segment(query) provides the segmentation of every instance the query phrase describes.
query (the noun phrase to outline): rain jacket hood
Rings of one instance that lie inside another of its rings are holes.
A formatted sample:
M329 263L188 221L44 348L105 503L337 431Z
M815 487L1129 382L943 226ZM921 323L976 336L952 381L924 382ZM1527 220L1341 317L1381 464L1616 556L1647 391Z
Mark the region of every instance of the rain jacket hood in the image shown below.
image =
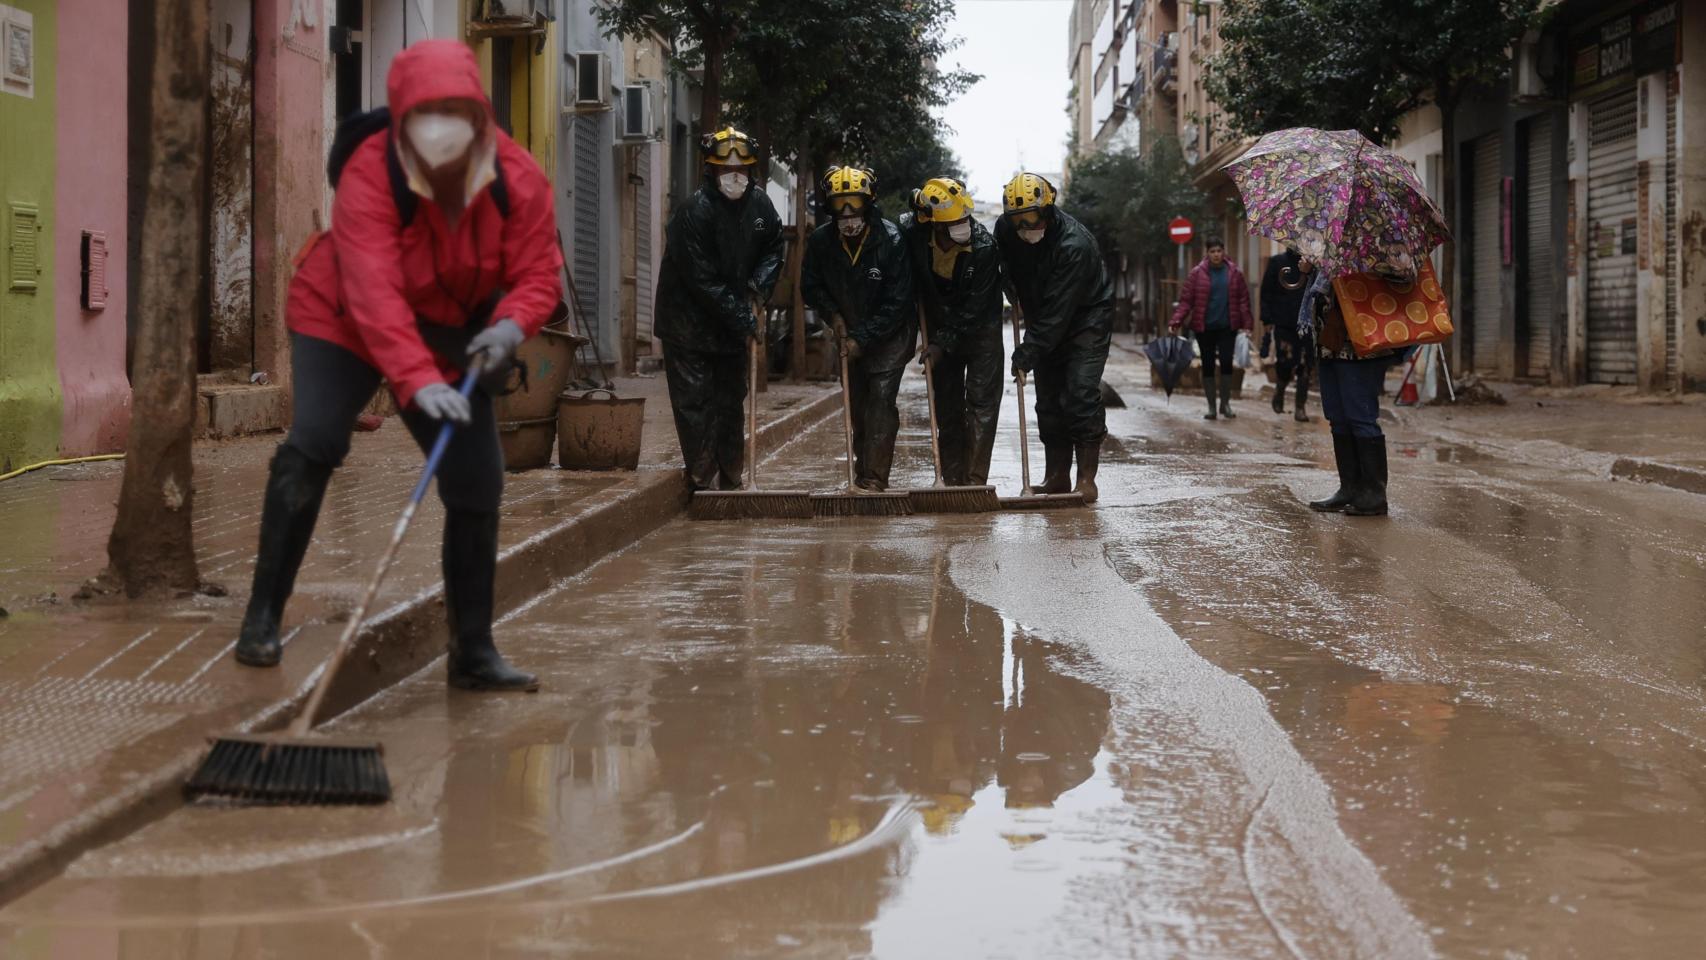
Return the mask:
M286 304L287 325L293 333L331 342L352 352L382 373L402 406L407 407L420 387L454 379L465 357L434 354L421 335L428 325L471 331L498 319L511 319L529 336L543 326L561 301L561 260L551 188L536 160L496 125L471 52L459 42L428 40L409 47L394 59L387 84L393 121L389 134L373 134L353 148L338 179L330 229L311 238L296 259ZM476 139L465 205L454 226L416 173L401 128L410 108L449 97L478 103L486 120ZM404 218L392 188L390 150L409 172L410 188L424 199L412 216ZM493 194L500 184L507 202L502 210Z

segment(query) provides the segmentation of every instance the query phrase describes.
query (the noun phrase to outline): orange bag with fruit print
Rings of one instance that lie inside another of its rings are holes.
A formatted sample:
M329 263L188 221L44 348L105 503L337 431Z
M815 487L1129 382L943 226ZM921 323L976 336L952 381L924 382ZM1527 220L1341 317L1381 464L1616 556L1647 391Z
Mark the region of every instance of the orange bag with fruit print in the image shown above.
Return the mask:
M1439 343L1455 332L1445 299L1429 259L1421 258L1419 275L1415 281L1396 280L1375 274L1357 273L1334 278L1333 285L1353 348L1359 357L1425 344Z

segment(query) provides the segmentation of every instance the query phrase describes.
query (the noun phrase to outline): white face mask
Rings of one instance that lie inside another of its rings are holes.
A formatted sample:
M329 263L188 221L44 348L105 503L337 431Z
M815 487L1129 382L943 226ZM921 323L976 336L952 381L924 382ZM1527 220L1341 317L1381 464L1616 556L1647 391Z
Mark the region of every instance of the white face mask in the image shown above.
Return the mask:
M1029 244L1035 244L1042 241L1046 232L1046 228L1039 227L1030 229L1021 229L1017 231L1020 239Z
M749 178L745 173L731 172L718 175L717 180L719 189L724 196L731 200L737 200L745 196L749 185Z
M850 217L837 220L838 227L842 236L849 238L857 236L864 231L866 225L863 217Z
M412 113L405 122L405 132L416 155L430 168L438 168L461 158L466 154L475 137L475 127L466 117L437 113Z
M967 220L949 225L947 232L950 239L957 244L964 245L970 242L973 234L971 221Z

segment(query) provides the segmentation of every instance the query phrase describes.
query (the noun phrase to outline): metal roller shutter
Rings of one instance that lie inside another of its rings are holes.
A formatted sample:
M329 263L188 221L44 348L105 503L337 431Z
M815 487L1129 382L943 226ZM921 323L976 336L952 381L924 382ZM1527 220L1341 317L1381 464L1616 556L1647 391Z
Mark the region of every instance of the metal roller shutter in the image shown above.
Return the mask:
M653 211L655 207L654 194L657 189L657 166L655 159L659 145L647 143L637 152L638 166L643 172L644 182L637 186L635 210L635 256L636 308L635 337L638 342L648 344L652 341L654 309Z
M1588 281L1586 311L1587 373L1589 382L1634 384L1637 371L1636 319L1636 216L1637 212L1636 135L1636 88L1632 86L1589 103L1588 168Z
M1526 184L1526 270L1524 328L1526 347L1525 375L1543 379L1549 374L1552 343L1551 333L1554 310L1554 286L1551 197L1553 186L1551 155L1553 125L1549 116L1542 116L1529 123L1527 130Z
M1472 341L1474 370L1496 372L1499 342L1501 293L1500 286L1500 134L1494 133L1475 140L1472 209Z
M602 337L601 296L601 279L602 161L606 151L603 126L606 113L575 116L573 123L573 236L571 253L574 281L580 304L592 335ZM589 350L581 359L587 362L592 360Z
M1664 286L1665 292L1665 384L1679 390L1680 369L1677 356L1679 335L1678 294L1680 282L1677 235L1677 126L1679 73L1672 70L1667 79L1666 118Z

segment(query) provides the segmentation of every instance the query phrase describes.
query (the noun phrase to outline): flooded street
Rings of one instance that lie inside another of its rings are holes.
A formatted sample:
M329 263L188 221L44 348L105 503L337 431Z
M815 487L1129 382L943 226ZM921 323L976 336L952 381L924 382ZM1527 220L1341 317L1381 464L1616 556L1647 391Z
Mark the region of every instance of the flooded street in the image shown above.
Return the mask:
M1198 421L1198 398L1150 393L1127 362L1108 374L1132 406L1110 412L1100 503L1092 510L811 522L673 523L507 617L499 643L546 684L537 696L472 696L446 691L441 662L329 725L328 733L381 739L396 798L378 809L185 809L80 858L60 877L0 909L0 955L10 958L456 957L1676 957L1696 955L1706 931L1705 505L1692 495L1518 463L1393 433L1391 519L1312 515L1303 502L1329 490L1327 433L1244 399L1235 423ZM839 418L826 421L766 464L766 485L828 486L839 472ZM897 483L928 483L921 381L909 374ZM1010 389L992 482L1011 493L1019 471Z

